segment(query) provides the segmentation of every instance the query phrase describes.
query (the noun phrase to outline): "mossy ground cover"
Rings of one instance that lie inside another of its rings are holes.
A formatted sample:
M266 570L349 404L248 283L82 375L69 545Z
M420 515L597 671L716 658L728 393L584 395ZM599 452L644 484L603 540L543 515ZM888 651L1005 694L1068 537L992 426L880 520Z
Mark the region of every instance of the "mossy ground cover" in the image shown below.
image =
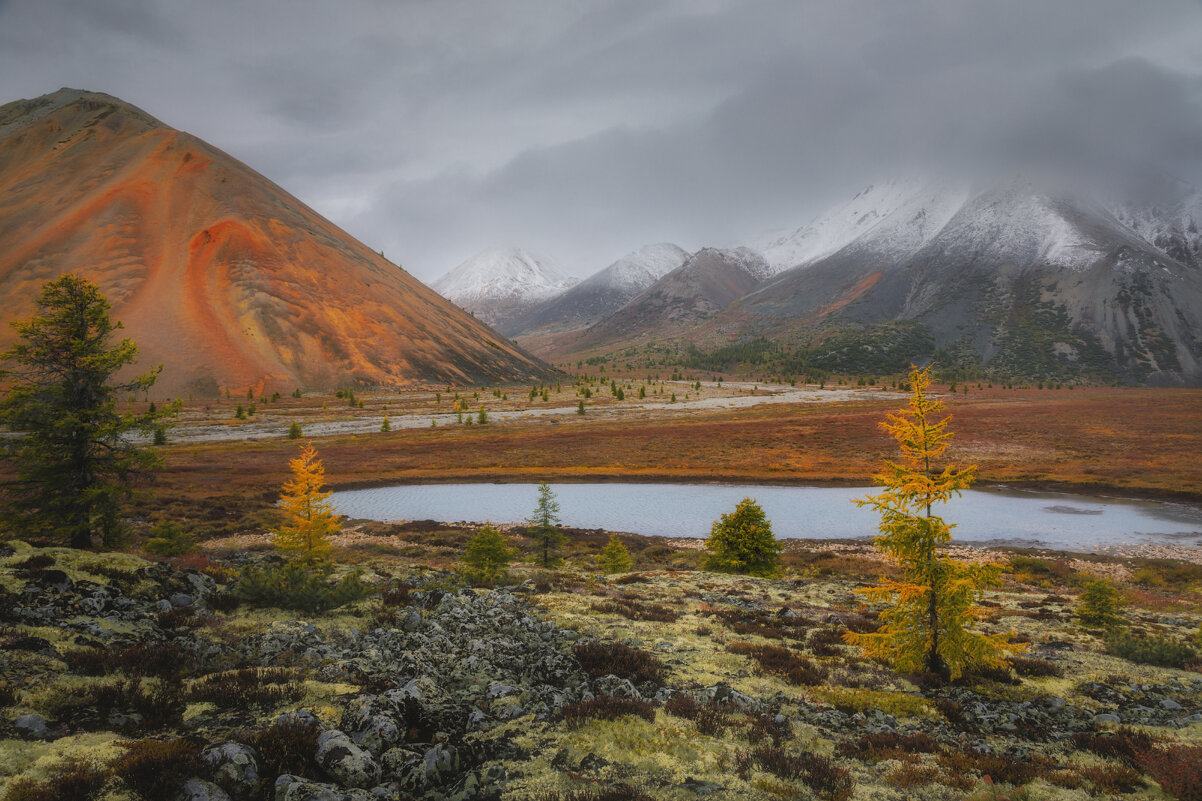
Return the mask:
M922 675L900 676L842 643L843 632L872 630L877 611L854 593L890 570L866 549L819 543L790 543L779 579L743 578L699 571L699 552L653 538L624 536L635 562L634 573L600 576L595 561L609 533L571 531L562 571L517 565L513 593L544 619L583 638L661 666L652 674L587 679L596 697L633 697L627 713L610 718L599 701L595 717L524 713L517 697L497 698L490 706L499 721L473 740L507 776L500 792L504 799L582 798L629 784L656 798L838 798L871 799L997 797L1046 799L1191 797L1188 782L1168 772L1176 749L1202 746L1202 673L1195 661L1178 668L1136 663L1107 651L1106 633L1079 626L1073 613L1086 580L1107 575L1118 585L1128 632L1191 644L1202 619L1202 580L1195 569L1179 562L1012 553L1004 586L987 596L985 628L1030 644L1015 670L977 672L948 687ZM409 611L428 616L408 595L413 587L460 588L454 568L470 533L452 527L370 525L334 552L343 572L353 564L379 589L372 596L316 617L272 608L210 611L182 623L149 617L114 622L83 612L48 623L0 620L4 683L11 691L0 714L0 799L21 781L51 781L72 758L111 765L137 740L191 738L207 744L269 727L279 715L303 707L335 727L349 698L368 689L362 678L332 675L288 652L257 662L238 652L237 645L299 621L329 641L353 642L354 630L403 625ZM59 568L73 580L151 599L184 570L132 554L97 554L12 543L0 562L0 586L17 593ZM140 642L163 642L191 656L158 676L144 649L129 664L112 664L100 675L75 654L128 646ZM126 708L97 713L98 691L131 683L179 708L143 723ZM240 563L263 556L212 549L203 563L226 592ZM18 736L12 721L27 712L44 716L53 730L42 740ZM110 775L96 798L138 798L137 793ZM1140 751L1116 747L1128 730L1151 737ZM515 529L506 536L530 558L532 547ZM102 649L91 625L109 625ZM434 742L438 732L416 735Z

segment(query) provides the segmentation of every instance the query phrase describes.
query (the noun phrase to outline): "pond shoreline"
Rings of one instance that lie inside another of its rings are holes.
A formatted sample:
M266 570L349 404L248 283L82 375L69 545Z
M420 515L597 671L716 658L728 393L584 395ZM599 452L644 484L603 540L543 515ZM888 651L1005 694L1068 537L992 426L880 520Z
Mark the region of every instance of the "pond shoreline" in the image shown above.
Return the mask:
M442 472L431 476L388 477L328 483L326 488L337 492L384 488L392 486L412 486L474 483L487 484L525 484L545 482L557 484L590 484L594 483L712 485L759 485L777 487L803 487L826 488L871 487L871 476L860 479L840 478L789 477L718 473L704 476L666 472L604 472L593 474L574 473L563 475L554 470L537 472L496 472L492 471ZM1202 510L1202 493L1156 488L1131 488L1102 483L1076 483L1046 480L1001 481L990 480L977 482L972 488L978 490L1004 490L1058 493L1124 500L1178 503Z

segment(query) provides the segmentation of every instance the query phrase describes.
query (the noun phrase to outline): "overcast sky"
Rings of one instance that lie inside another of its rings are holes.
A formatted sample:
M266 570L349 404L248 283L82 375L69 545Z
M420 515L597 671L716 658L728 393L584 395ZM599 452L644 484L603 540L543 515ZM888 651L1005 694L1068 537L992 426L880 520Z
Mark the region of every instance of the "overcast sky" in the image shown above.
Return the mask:
M112 93L238 157L427 283L489 244L518 243L584 276L646 242L672 241L688 249L738 243L770 228L794 227L881 177L941 167L1009 166L1039 157L1148 164L1202 185L1202 5L1196 0L864 0L596 0L0 0L0 103L71 87Z

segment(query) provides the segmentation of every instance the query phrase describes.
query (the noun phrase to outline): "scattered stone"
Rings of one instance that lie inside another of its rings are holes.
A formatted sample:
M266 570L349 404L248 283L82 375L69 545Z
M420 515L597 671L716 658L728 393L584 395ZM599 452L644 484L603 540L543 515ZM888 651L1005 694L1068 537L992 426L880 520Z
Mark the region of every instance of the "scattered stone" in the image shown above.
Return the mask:
M334 729L322 732L318 737L318 746L315 756L315 761L330 777L342 785L361 788L370 787L378 783L381 774L380 767L369 752L359 747L342 731Z
M230 795L217 785L198 778L192 778L185 781L181 792L177 797L178 801L232 801Z
M259 780L258 765L254 750L243 744L231 742L209 747L202 752L202 760L213 769L213 778L232 789L235 796L241 798L250 796L256 792Z
M35 714L26 714L18 717L14 723L14 728L19 736L31 739L40 739L44 738L50 733L45 719L39 715Z

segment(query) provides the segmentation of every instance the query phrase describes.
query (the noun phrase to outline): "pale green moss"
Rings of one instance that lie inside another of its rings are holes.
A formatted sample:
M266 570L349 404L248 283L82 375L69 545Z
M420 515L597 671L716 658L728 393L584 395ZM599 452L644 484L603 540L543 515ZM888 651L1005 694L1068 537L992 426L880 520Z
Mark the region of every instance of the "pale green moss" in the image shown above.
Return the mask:
M111 732L97 732L70 736L51 741L0 740L0 796L4 792L10 782L18 778L46 779L70 757L103 764L125 752L118 744L123 739Z

